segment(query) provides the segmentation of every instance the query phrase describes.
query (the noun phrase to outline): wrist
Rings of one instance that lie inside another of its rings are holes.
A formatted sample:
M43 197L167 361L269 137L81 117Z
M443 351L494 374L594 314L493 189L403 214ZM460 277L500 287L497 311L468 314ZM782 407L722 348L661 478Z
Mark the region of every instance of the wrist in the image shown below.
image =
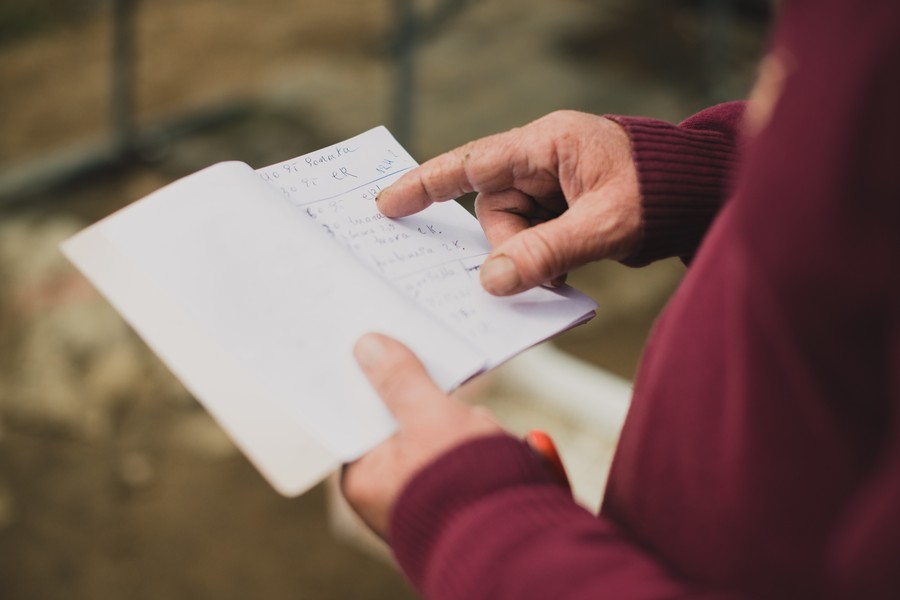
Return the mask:
M482 499L512 487L528 485L549 486L563 494L568 494L559 484L555 473L539 460L531 448L523 441L508 435L495 435L475 439L454 448L437 458L414 475L401 492L392 510L390 521L390 543L400 565L413 583L421 583L433 548L437 544L444 529L456 516Z
M620 260L629 266L641 266L660 259L675 256L691 258L708 228L728 194L737 156L735 141L720 131L692 129L677 126L655 119L609 115L609 119L619 124L629 137L639 190L641 215L637 240L630 252Z

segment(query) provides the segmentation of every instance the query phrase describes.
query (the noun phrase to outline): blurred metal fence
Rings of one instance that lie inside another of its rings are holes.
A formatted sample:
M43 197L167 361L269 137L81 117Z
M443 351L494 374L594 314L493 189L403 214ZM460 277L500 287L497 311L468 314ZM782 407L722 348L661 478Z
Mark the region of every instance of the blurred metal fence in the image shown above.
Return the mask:
M110 70L109 134L108 142L98 147L86 147L77 151L42 157L34 169L27 165L0 173L0 205L23 199L113 166L149 160L157 152L156 148L186 134L223 123L246 114L250 107L237 105L211 107L171 121L138 129L135 114L135 34L138 0L112 0L110 8L113 18ZM391 129L401 143L408 144L413 134L415 119L415 66L417 49L423 41L430 40L466 7L470 0L433 0L430 12L419 10L416 0L392 0L393 26L386 34L390 58L393 64ZM767 0L703 0L707 26L703 67L709 100L720 100L721 90L717 83L726 66L723 59L728 44L727 33L732 26L736 7L748 4L765 4Z
M41 158L36 165L19 165L14 170L0 173L0 204L14 202L60 186L110 167L149 160L156 152L156 148L181 136L231 120L246 114L250 107L236 105L212 107L168 122L155 124L139 131L135 111L136 52L135 40L138 0L112 0L110 9L112 13L112 40L110 62L110 99L108 108L109 128L108 142L98 147L85 147L76 153L66 152ZM465 7L469 0L439 0L427 14L418 11L415 0L393 0L393 28L386 33L393 67L391 128L400 142L406 145L411 138L414 124L414 86L415 56L418 45L435 34Z

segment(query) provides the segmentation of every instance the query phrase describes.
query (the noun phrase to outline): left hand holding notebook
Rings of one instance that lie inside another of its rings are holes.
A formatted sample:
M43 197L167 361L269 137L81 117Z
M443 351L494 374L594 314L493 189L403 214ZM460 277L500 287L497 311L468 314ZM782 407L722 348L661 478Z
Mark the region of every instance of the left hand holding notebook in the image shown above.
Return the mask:
M342 489L348 501L370 528L384 539L387 533L390 510L403 488L413 475L433 459L453 447L474 438L502 433L502 429L484 408L469 406L445 394L433 381L421 363L409 349L395 340L379 334L368 334L360 339L353 350L357 362L398 423L398 431L390 438L345 468L342 474Z

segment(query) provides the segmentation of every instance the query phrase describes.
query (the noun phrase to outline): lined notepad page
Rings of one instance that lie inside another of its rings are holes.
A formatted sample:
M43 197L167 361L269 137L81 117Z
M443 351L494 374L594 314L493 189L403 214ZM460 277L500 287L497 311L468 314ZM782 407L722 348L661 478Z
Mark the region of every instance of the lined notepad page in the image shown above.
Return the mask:
M375 195L418 164L384 127L378 127L329 148L259 169L257 173L330 237L340 242L374 270L479 349L487 358L487 368L498 365L525 348L591 316L597 304L571 288L552 290L538 288L510 298L497 298L486 293L479 284L478 270L491 249L477 220L455 201L436 203L415 215L399 219L389 219L380 214L375 205Z

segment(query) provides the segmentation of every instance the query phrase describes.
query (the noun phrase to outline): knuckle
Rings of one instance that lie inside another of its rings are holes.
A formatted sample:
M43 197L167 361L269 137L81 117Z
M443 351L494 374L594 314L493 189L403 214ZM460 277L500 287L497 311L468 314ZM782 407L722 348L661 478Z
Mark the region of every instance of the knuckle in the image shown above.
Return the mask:
M343 466L339 479L339 487L342 494L351 505L356 509L370 505L375 502L383 494L383 479L380 475L384 459L373 459L369 454Z
M462 183L465 178L465 161L460 159L459 149L446 152L435 159L430 168L421 178L422 189L426 197L435 202L440 202L454 198L466 192Z
M339 484L342 495L352 504L356 504L366 497L365 482L363 478L359 477L354 463L349 465L345 465L341 472Z
M381 367L375 382L376 389L383 400L393 407L403 406L405 399L415 392L420 392L422 382L412 357L400 356L395 355Z
M492 203L489 197L483 193L479 193L476 197L474 203L474 210L476 217L481 221L493 210Z
M538 120L539 122L552 123L559 121L565 118L566 110L564 109L558 109L552 111L539 119Z
M421 190L421 196L429 201L437 201L441 199L441 187L440 182L443 176L444 169L439 162L431 168L420 175L419 179L419 183Z
M553 111L545 116L542 120L556 127L561 127L567 129L577 121L582 113L569 109L559 109Z
M406 372L397 365L393 364L386 368L379 381L379 391L383 398L388 400L395 399L404 393L407 383Z
M540 227L536 227L529 230L529 236L523 236L522 243L522 248L526 258L526 264L519 267L525 267L524 277L536 283L544 282L566 270L564 266L565 260L560 248L550 240Z

